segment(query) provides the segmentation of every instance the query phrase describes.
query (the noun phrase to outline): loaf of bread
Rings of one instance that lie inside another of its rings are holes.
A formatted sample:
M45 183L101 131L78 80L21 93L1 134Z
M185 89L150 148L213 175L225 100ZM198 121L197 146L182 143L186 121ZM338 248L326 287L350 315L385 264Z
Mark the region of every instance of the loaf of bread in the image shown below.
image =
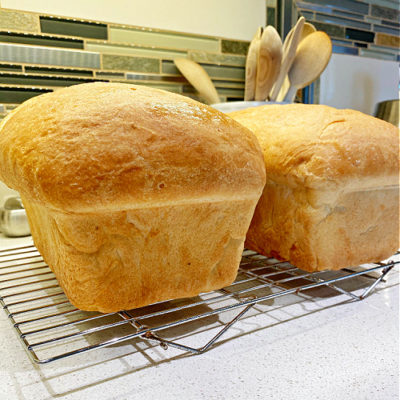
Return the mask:
M112 83L91 83L66 88L28 100L5 118L0 127L0 178L9 186L19 191L27 211L34 242L72 303L80 309L110 312L138 307L168 299L192 296L230 284L236 277L246 233L265 182L265 170L261 149L254 135L231 118L205 105L182 96L141 86Z
M300 268L309 271L330 269L335 270L364 263L380 261L392 255L399 247L399 130L391 124L353 110L342 110L320 105L268 105L234 112L229 115L253 131L261 144L267 172L267 182L251 223L245 246L265 255L288 261Z

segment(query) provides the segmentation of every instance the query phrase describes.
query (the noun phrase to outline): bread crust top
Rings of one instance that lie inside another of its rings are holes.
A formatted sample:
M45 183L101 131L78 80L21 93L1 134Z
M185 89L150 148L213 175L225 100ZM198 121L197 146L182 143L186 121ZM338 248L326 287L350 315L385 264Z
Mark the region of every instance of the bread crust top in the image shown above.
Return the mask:
M255 133L262 147L267 173L267 180L294 186L302 185L309 188L330 189L337 187L359 188L399 185L399 129L389 123L354 110L340 109L322 105L289 104L291 105L266 105L233 112L229 115Z
M50 208L73 212L96 212L100 210L114 210L193 202L248 198L260 196L265 180L265 169L260 147L254 135L231 118L210 107L183 96L142 86L118 83L102 83L98 82L73 86L30 99L18 107L3 120L0 126L0 179L23 195L28 200L38 202Z

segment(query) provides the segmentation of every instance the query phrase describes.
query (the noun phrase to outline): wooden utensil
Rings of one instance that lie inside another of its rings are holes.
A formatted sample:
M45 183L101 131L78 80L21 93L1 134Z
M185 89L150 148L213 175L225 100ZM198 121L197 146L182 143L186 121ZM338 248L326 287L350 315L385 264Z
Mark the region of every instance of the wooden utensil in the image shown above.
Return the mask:
M283 83L282 84L281 88L275 101L279 102L283 102L285 98L287 91L289 90L290 84L288 76L286 74L286 76Z
M255 101L263 101L267 99L272 87L277 79L281 65L282 55L282 42L280 37L275 28L271 26L267 26L264 31L261 38L257 66L257 72L255 96Z
M286 77L285 77L280 90L275 100L279 102L284 100L286 94L290 86L290 82L286 73ZM310 23L306 22L305 21L301 35L300 42L307 36L312 33L316 31L316 30L315 26ZM285 40L285 44L286 43L291 41L286 39L291 39L293 32L294 28L293 27L291 31L290 31ZM285 45L284 48L285 50Z
M270 98L273 102L277 99L285 79L295 57L297 48L300 42L304 25L305 25L305 17L300 17L296 24L288 34L285 39L283 47L283 57L281 67L275 84L271 92Z
M316 32L309 34L300 44L297 50L296 55L291 68L288 74L290 85L290 87L285 97L285 101L293 102L296 94L297 90L303 88L311 83L319 77L326 67L330 59L332 52L332 43L328 35L324 32L320 31L316 31Z
M192 85L199 93L202 98L209 104L219 103L220 101L219 96L216 89L209 76L202 66L195 62L191 60L184 58L177 58L173 60L175 64L179 70L183 75Z
M316 29L314 25L310 23L306 22L305 21L301 35L300 42L306 37L310 34L316 31Z
M245 91L244 100L249 101L254 100L256 83L257 65L258 56L261 37L263 32L263 28L259 27L256 32L250 43L248 51L246 60L245 79Z

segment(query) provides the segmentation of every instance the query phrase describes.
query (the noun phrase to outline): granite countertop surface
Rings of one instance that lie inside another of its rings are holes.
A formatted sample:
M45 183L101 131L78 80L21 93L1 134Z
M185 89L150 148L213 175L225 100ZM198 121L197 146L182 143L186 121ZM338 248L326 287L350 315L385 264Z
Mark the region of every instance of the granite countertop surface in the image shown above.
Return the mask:
M142 341L131 341L42 365L38 365L31 361L4 311L0 309L0 399L137 399L141 398L166 399L273 399L386 400L399 399L399 268L397 265L368 297L361 301L354 301L342 294L311 299L285 299L276 307L257 305L254 313L240 320L206 353L199 355L189 355L177 349L164 350L160 346L147 344ZM16 247L32 243L31 237L14 239L4 238L0 233L0 249ZM204 344L195 342L212 337L211 329L203 329L193 339L193 346Z

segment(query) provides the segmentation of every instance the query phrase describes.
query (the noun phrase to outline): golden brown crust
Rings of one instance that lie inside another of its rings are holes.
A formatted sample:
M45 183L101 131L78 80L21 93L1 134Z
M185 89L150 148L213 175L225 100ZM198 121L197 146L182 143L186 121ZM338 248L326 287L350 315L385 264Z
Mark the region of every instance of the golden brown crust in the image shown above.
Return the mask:
M110 312L142 306L168 299L191 296L230 284L236 277L246 233L265 182L265 169L259 144L251 132L222 113L187 98L158 90L132 85L96 83L75 86L29 100L14 111L0 126L0 178L20 192L26 209L35 244L54 273L69 299L77 308Z
M399 145L399 130L391 124L354 110L342 110L322 105L290 104L292 105L269 105L233 112L229 115L254 132L258 139L262 148L269 180L279 183L331 189L341 185L380 186L383 179L385 185L398 185Z
M385 122L352 110L337 110L327 106L295 105L257 107L229 114L256 134L262 147L267 171L267 182L251 223L245 246L266 255L289 261L298 267L310 271L342 268L382 260L392 255L399 247L399 132L397 128Z
M189 203L207 198L216 200L254 195L264 181L264 167L259 156L259 146L253 135L230 118L212 108L185 97L155 89L119 83L92 83L74 86L36 97L24 103L3 122L0 134L0 179L30 200L39 202L51 208L74 212L96 212L100 210L118 210L122 208L147 207L151 204Z

